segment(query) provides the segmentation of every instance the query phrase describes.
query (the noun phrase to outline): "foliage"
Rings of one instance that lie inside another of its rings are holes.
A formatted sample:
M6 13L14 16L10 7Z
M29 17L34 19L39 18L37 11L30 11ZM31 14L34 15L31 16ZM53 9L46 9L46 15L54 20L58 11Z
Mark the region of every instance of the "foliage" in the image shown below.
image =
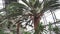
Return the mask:
M13 16L13 13L15 17L16 15L21 15L23 11L24 8L27 11L27 10L32 13L31 14L35 15L35 14L38 14L38 11L40 13L42 12L44 13L45 11L47 11L47 10L52 10L53 8L56 9L58 6L60 6L60 4L57 2L58 0L50 0L48 1L48 0L45 0L43 2L40 2L39 0L29 0L29 2L25 0L22 0L26 5L22 4L22 3L17 3L17 2L14 2L10 4L6 8L6 9L9 15ZM50 3L50 2L52 2ZM27 5L27 6L26 6ZM44 10L44 11L43 11ZM9 13L10 13L10 14Z
M0 34L4 34L3 31L4 33L3 29L0 28Z
M43 32L46 33L48 31L46 30L44 24L43 26L41 21L39 25L38 26L38 27L37 31L33 34L38 34L36 33L42 34Z
M56 25L53 29L53 31L57 34L59 34L60 31L58 27Z
M29 32L24 32L24 34L32 34Z
M59 34L60 30L58 27L58 26L55 25L55 27L52 27L52 25L49 21L49 26L48 31L49 29L50 33L51 34L51 31L56 32L54 33Z
M25 7L25 5L17 3L18 2L14 2L10 4L6 7L7 14L9 18L9 16L14 17L20 15L22 15L23 10Z
M0 34L6 34L8 33L4 33L4 31L0 26Z
M49 26L48 30L51 31L52 31L52 26L50 22L49 21Z

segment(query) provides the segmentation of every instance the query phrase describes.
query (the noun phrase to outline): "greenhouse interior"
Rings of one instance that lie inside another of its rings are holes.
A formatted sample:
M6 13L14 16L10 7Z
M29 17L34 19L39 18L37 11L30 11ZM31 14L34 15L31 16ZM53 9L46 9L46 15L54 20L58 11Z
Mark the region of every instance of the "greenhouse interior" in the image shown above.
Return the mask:
M0 0L0 34L60 34L60 0Z

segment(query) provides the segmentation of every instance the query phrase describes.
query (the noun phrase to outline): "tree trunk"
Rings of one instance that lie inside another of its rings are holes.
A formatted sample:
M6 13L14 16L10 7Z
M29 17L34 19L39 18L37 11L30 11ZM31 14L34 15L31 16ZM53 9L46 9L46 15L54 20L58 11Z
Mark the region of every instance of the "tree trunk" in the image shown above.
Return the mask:
M35 17L34 15L34 29L37 30L39 22L40 22L40 17Z
M21 22L20 24L20 16L16 23L17 25L17 34L21 34L19 32Z
M37 30L38 32L38 26L40 21L40 17L38 17L34 16L34 24L35 34L38 34Z
M41 18L41 16L44 14L36 14L38 15L34 16L34 27L36 33L38 31L38 26L40 22ZM39 34L39 32L37 33L38 34Z
M19 34L19 28L20 24L18 22L17 27L17 34Z

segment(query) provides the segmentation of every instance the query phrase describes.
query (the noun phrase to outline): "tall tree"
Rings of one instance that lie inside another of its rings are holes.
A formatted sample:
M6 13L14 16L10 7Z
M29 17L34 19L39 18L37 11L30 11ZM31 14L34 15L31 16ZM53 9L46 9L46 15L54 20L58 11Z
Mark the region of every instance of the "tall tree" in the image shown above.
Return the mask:
M25 0L20 0L22 1L26 4L19 3L15 3L17 2L12 3L6 7L6 9L9 14L9 16L14 16L23 15L24 10L25 11L27 11L24 13L28 12L28 14L26 15L32 16L33 16L34 24L35 33L37 31L38 25L41 19L41 16L43 16L44 12L48 11L46 10L51 10L58 9L60 5L58 2L58 0L44 0L41 2L38 0L27 0L29 1ZM27 14L24 14L25 15ZM37 32L37 34L38 34L38 33Z

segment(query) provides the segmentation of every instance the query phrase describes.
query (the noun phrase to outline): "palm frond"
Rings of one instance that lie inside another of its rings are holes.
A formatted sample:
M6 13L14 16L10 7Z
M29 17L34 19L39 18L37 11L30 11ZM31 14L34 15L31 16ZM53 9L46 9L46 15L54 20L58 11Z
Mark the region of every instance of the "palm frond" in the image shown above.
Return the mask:
M33 7L36 1L37 0L29 0L29 3L31 7Z
M8 14L6 15L13 16L21 15L23 11L23 9L26 9L26 6L20 3L12 2L14 3L9 4L6 8Z
M44 2L44 6L43 10L44 12L50 9L54 9L55 7L55 9L60 6L60 5L57 1L59 0L47 0L45 1Z
M60 6L60 4L56 4L51 6L49 7L56 7Z
M44 3L44 8L50 7L52 5L58 3L57 1L59 0L46 0Z
M29 3L25 0L22 0L24 3L30 7Z
M40 9L41 3L40 4L39 0L36 0L35 5L34 3L34 8L35 8L39 7Z

